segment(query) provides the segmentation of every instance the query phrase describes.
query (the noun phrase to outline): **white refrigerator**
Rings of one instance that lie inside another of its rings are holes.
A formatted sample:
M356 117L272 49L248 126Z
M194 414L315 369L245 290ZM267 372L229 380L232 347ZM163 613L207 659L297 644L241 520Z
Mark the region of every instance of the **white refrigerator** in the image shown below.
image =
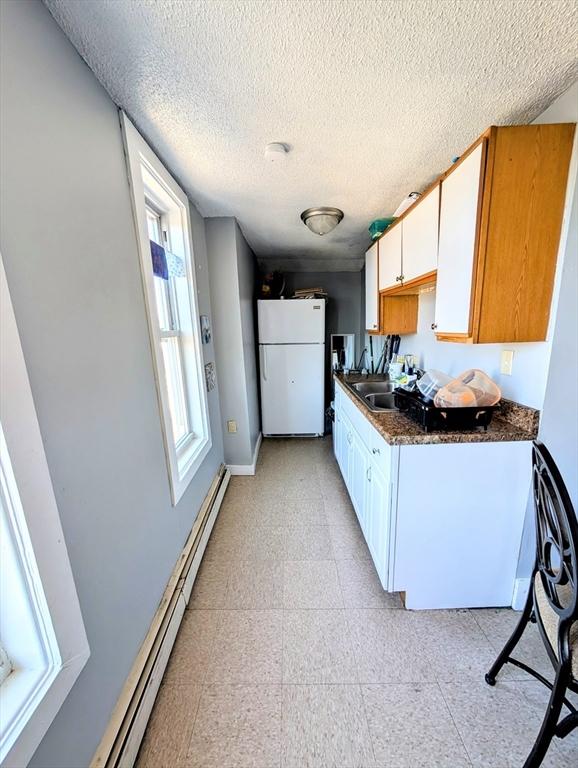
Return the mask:
M324 435L325 300L294 299L290 300L258 300L258 318L262 428L263 435Z

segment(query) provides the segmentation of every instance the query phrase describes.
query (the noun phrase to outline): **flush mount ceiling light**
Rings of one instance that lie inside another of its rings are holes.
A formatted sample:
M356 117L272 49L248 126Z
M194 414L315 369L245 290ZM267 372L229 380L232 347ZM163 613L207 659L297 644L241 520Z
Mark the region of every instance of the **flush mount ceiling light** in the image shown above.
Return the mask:
M326 234L333 230L340 222L344 216L343 212L339 209L331 207L313 207L302 212L301 219L310 230L314 233L321 236Z

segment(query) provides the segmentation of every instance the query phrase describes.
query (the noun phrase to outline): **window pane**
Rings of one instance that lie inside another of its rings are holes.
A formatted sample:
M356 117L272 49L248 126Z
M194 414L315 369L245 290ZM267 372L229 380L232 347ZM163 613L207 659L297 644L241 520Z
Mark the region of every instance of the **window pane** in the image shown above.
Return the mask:
M169 303L170 300L168 282L162 278L155 275L153 279L154 281L156 302L158 319L161 330L171 330L173 327L171 321L171 317Z
M148 207L146 209L147 225L149 238L157 243L162 245L161 224L160 215Z
M180 342L178 337L161 338L161 345L165 369L169 403L169 407L172 423L174 440L176 445L190 433L184 387L184 380L181 362L180 349Z

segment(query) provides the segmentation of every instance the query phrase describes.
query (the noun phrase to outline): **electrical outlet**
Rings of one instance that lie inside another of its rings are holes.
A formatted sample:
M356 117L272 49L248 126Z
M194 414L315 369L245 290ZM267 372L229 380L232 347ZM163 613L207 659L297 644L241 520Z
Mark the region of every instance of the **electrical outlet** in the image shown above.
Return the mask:
M501 357L500 372L505 375L512 375L513 360L514 350L503 350L501 353Z
M234 420L228 420L227 423L227 428L229 433L236 433L237 431L237 422Z

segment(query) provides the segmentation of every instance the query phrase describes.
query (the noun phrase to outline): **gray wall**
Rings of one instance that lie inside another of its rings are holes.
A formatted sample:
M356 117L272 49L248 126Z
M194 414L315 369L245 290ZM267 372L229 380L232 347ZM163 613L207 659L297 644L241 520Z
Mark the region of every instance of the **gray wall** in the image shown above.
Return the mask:
M80 768L88 765L153 616L172 569L223 456L217 389L209 394L213 447L176 509L172 507L160 425L135 234L117 109L43 6L36 2L2 2L1 117L0 193L2 198L0 243L49 466L91 649L90 659L31 762L37 768ZM203 219L192 209L195 256L199 262L198 283L201 312L210 313ZM202 348L207 360L214 359L211 345Z
M578 516L578 343L577 339L578 317L578 194L575 193L570 220L570 226L557 313L544 403L540 421L539 438L552 454L567 487L575 510ZM531 494L526 514L523 538L518 566L518 576L523 577L528 576L534 564L535 552L535 529L533 499Z
M576 211L578 191L578 157L574 156L569 183L569 196L567 200L568 234L560 264L561 270L557 277L559 292L557 299L553 303L549 337L550 343L549 352L540 423L539 438L551 452L559 467L576 509L577 502L578 442L578 386L577 295L578 291L577 268L577 243L578 217ZM536 119L534 123L563 122L576 122L578 118L578 84L577 82ZM526 577L530 574L535 558L535 526L533 497L530 491L518 566L518 577Z
M362 293L364 296L364 272L296 272L285 274L286 284L286 295L291 296L296 289L312 287L323 287L328 293L330 299L327 306L326 327L328 337L331 333L355 333L356 339L356 357L361 353L361 344L364 333L364 319L362 315Z
M539 434L539 438L551 452L565 481L575 509L578 514L578 343L577 339L578 325L578 195L574 195L567 252L562 275L562 282L552 348L551 360Z
M257 334L255 304L255 281L256 263L254 255L247 243L239 227L235 221L239 292L245 385L245 394L247 402L247 415L250 440L253 452L260 432L259 385L256 357L257 352L256 347Z
M223 437L225 459L228 465L246 466L251 465L260 429L256 359L254 288L255 259L240 230L235 219L230 217L217 217L206 220L206 229L213 317L213 330L218 369L222 372L220 386ZM236 420L237 433L228 433L227 420Z
M573 196L569 215L568 238L566 245L560 284L560 291L552 341L550 364L540 426L539 437L550 450L565 480L575 508L578 511L578 286L578 158L574 157L574 177L570 179L569 194ZM535 122L578 122L578 81L548 108Z
M329 374L330 368L330 336L334 333L355 333L355 361L359 357L364 331L364 308L362 301L364 294L364 271L361 272L297 272L285 274L286 286L285 295L290 298L295 290L303 288L322 287L327 291L329 298L326 309L326 376L325 381L326 397L326 406L333 398L333 381Z

